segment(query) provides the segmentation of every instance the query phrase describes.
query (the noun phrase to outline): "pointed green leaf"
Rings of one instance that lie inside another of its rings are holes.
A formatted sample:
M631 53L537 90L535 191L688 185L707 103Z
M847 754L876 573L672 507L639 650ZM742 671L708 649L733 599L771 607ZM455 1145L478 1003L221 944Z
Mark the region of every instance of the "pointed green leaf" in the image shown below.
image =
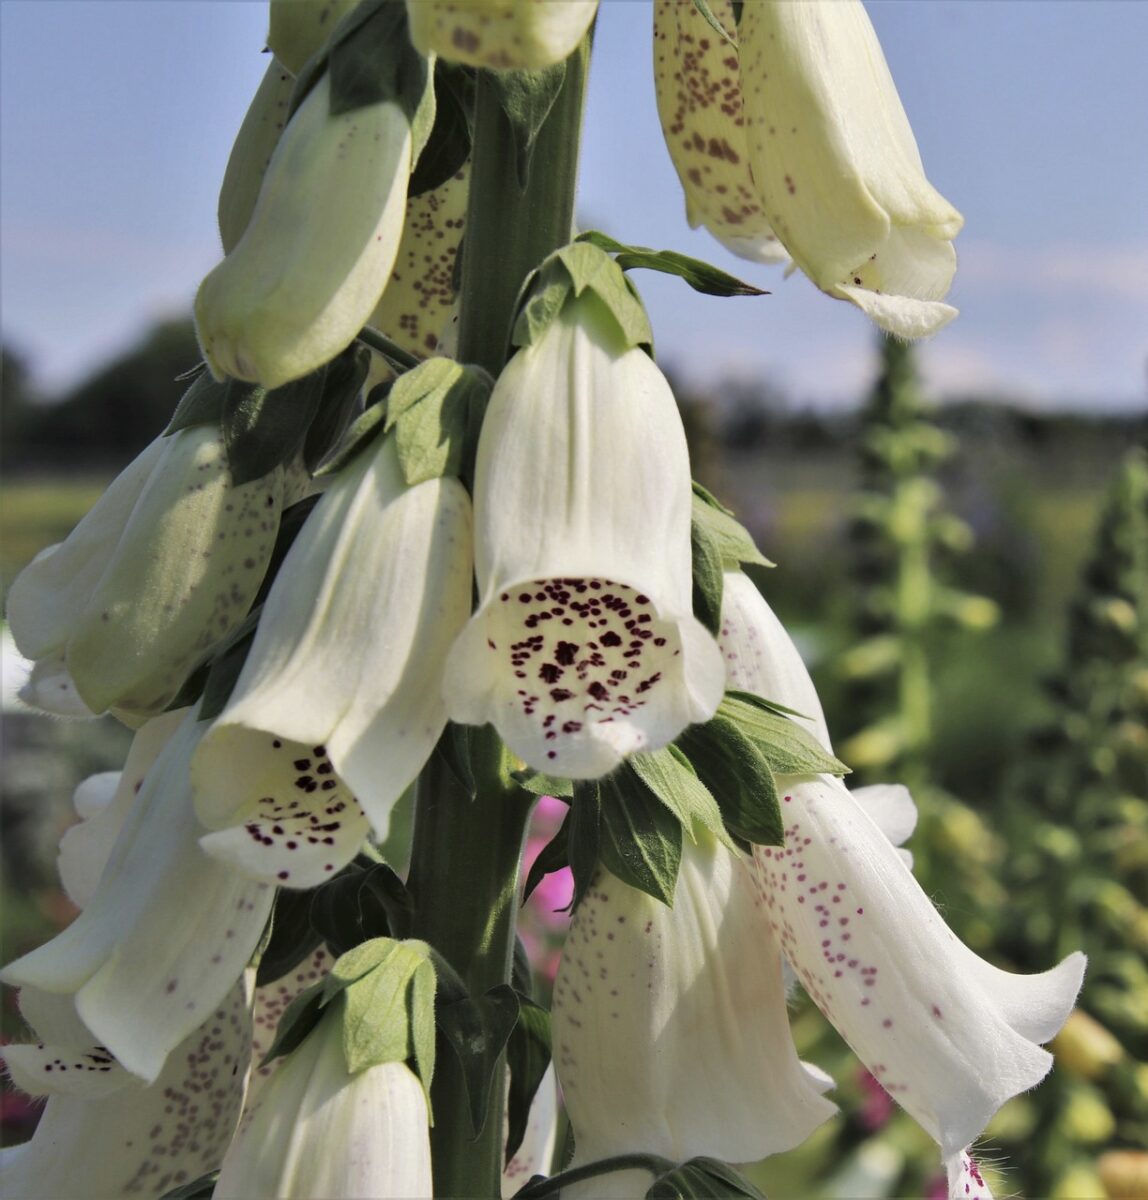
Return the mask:
M238 485L264 477L277 467L291 461L302 448L308 430L319 409L323 397L327 365L310 374L273 390L235 380L229 381L221 425L233 479Z
M572 282L575 296L580 296L589 289L606 306L629 346L653 346L653 334L643 305L619 266L607 253L585 241L577 241L556 251L555 256L565 267Z
M520 1007L518 1020L507 1044L507 1062L510 1074L507 1103L508 1111L508 1128L504 1162L508 1163L520 1146L528 1125L531 1104L551 1059L550 1016L548 1012L519 993Z
M566 65L565 60L545 69L530 71L525 70L489 71L485 77L497 94L501 106L509 124L515 157L516 173L520 190L524 191L528 183L530 167L537 137L557 98L565 80Z
M768 763L756 745L737 724L720 713L704 725L690 726L677 741L701 779L719 804L726 827L730 833L749 842L768 845L780 845L783 840L783 823L776 784Z
M323 983L319 982L296 996L280 1017L272 1043L259 1066L265 1065L277 1058L291 1053L304 1039L319 1021L325 1001Z
M704 528L716 544L725 570L735 570L742 564L755 564L771 568L773 563L761 554L749 533L724 509L709 503L699 495L695 484L692 514L692 520Z
M413 171L408 186L408 198L419 196L442 186L460 170L469 158L472 140L470 124L474 92L474 72L438 58L435 63L434 78L435 112L433 128Z
M523 347L531 345L541 336L561 311L573 287L570 275L560 261L551 257L525 281L516 305L517 316L511 336L512 346Z
M179 402L163 436L168 436L184 429L203 424L216 424L221 421L229 383L216 381L207 369L205 364L201 364Z
M523 899L524 903L546 875L570 867L568 841L571 818L568 812L558 831L537 856L528 871L524 885Z
M641 781L633 772L620 771L599 781L600 811L600 862L613 874L625 883L672 907L682 848L682 827L678 819Z
M592 883L599 859L600 839L600 814L601 804L598 781L575 781L571 808L563 827L568 828L567 850L574 883L572 908L576 908Z
M429 1107L431 1086L434 1072L436 1051L436 1027L435 1004L437 989L437 975L428 958L416 968L408 994L408 1012L414 1061Z
M769 293L701 260L670 250L656 250L646 247L625 245L595 230L580 235L578 240L615 254L617 264L623 271L635 268L644 268L679 277L692 288L700 293L719 296L757 296Z
M337 473L349 464L354 458L367 449L382 432L387 413L387 400L391 384L386 384L372 389L363 412L351 423L334 451L323 465L315 471L315 478L324 478Z
M328 365L319 408L306 433L303 445L304 467L313 472L333 450L344 434L351 420L370 367L370 353L362 344L354 343Z
M573 785L572 781L551 776L527 768L513 773L512 777L517 784L532 795L540 797L547 796L568 799L573 797Z
M197 719L204 720L213 719L222 712L228 701L244 665L254 639L261 609L251 613L230 635L217 651L205 678Z
M456 1054L461 1068L466 1091L473 1136L478 1137L486 1123L494 1074L499 1065L500 1057L519 1017L519 998L510 986L502 983L479 997L473 997L440 1007L436 1015L438 1028Z
M694 616L715 636L721 632L721 610L724 586L722 557L719 544L705 523L698 520L695 515L691 522L691 543L693 578L693 604Z
M776 774L793 775L826 773L840 775L849 773L849 769L821 746L814 736L788 716L781 714L749 692L727 692L718 710L719 714L735 722L754 743Z
M696 841L693 831L694 821L708 830L732 850L733 846L724 826L720 809L714 797L698 777L685 755L677 747L671 746L651 752L645 752L633 755L627 760L624 768L633 772L657 799L667 806L678 818L686 832Z
M310 893L278 888L274 903L269 935L260 955L255 981L257 986L265 986L285 976L318 949L323 939L309 921L311 898Z
M415 995L415 978L422 967L430 970L427 946L417 941L398 942L388 939L378 939L342 956L331 971L347 980L343 992L343 1045L348 1071L353 1074L380 1063L406 1061L416 1050L412 1020L420 1005L425 1002L425 978L419 995Z
M737 40L734 32L728 31L718 20L711 8L708 0L693 0L694 7L703 18L722 39L732 46L737 47Z
M378 937L362 943L339 955L324 981L325 1000L329 1001L337 994L387 961L396 953L400 943L388 937Z

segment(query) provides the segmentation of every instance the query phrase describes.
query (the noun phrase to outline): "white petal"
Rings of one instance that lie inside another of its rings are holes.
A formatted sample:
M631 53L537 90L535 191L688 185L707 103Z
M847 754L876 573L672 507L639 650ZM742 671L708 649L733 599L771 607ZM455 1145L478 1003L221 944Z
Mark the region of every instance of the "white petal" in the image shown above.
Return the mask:
M832 748L821 704L808 671L795 644L753 582L741 572L726 572L723 581L722 629L718 640L725 658L729 687L750 692L792 708L809 720L798 720L828 751Z
M521 1145L503 1171L501 1185L502 1200L508 1200L535 1175L548 1174L556 1145L558 1129L558 1086L553 1061L542 1078L531 1105L527 1126Z
M110 1097L93 1100L76 1095L52 1094L30 1142L0 1151L0 1189L8 1200L59 1200L66 1197L82 1197L86 1200L116 1200L132 1194L157 1197L217 1166L231 1137L242 1101L243 1070L249 1055L250 1028L244 987L236 986L195 1032L173 1051L162 1074L151 1088L129 1081Z
M471 593L470 503L457 479L435 479L407 488L403 482L392 438L360 457L323 496L290 550L264 607L256 638L229 703L206 737L192 767L199 813L209 828L237 830L225 838L215 835L204 845L235 860L245 842L268 848L267 838L296 840L299 859L323 855L333 836L343 848L340 859L261 870L261 876L304 887L320 880L331 861L337 867L353 856L366 831L363 811L380 839L386 836L391 808L425 764L447 721L441 681L447 650L469 614ZM336 821L342 830L298 826L312 815L325 827ZM261 851L247 865L267 858Z
M188 764L202 731L190 713L157 759L138 794L94 895L76 921L54 939L4 969L3 980L59 993L74 992L77 1011L98 1042L108 1047L124 1066L148 1081L156 1080L171 1049L191 1033L220 1002L240 976L265 926L272 898L271 888L248 880L203 854L197 842L202 832L191 804Z
M592 777L612 768L626 754L667 744L689 722L709 719L721 698L724 672L716 645L692 616L689 463L680 417L666 380L642 350L626 348L600 301L588 292L566 307L535 344L517 353L496 382L479 441L475 489L475 557L481 607L454 648L447 666L446 697L452 719L473 723L493 721L514 752L539 769L573 777Z
M907 787L899 784L876 784L851 790L851 795L894 846L901 846L912 834L916 826L918 817L917 809Z
M654 66L658 109L666 144L685 195L690 226L703 226L736 255L753 261L776 262L789 258L762 211L760 194L750 169L740 87L737 48L716 34L691 0L656 0L654 7ZM712 0L710 7L716 19L731 33L736 29L731 0Z
M60 717L85 719L97 716L81 698L60 651L35 661L26 680L18 692L19 699L26 705Z
M109 772L90 777L78 786L73 798L74 807L83 820L66 831L61 839L57 867L65 893L79 909L85 908L93 895L146 774L186 714L186 710L176 710L146 723L135 735L122 772Z
M428 1113L421 1083L404 1063L389 1063L367 1069L354 1076L348 1075L342 1048L342 1024L331 1007L323 1021L289 1057L261 1091L249 1123L233 1142L225 1158L215 1190L216 1200L248 1200L252 1197L274 1197L278 1200L317 1200L338 1197L342 1200L429 1200L432 1195Z
M704 835L698 846L686 844L672 910L602 871L575 912L556 980L552 1013L554 1056L582 1162L638 1149L682 1160L702 1154L742 1163L793 1147L835 1111L799 1063L790 1035L777 946L762 922L747 864Z
M138 1080L120 1066L106 1049L86 1042L62 1045L54 1043L7 1044L0 1049L11 1083L22 1092L39 1097L53 1094L73 1096L88 1100L100 1099L114 1093L128 1084L138 1084Z
M958 315L957 308L939 301L916 299L902 296L878 294L853 285L839 285L829 290L834 294L850 301L860 308L882 329L900 338L913 340L934 335Z
M945 1164L949 1191L949 1200L993 1200L992 1193L985 1183L977 1164L971 1158L967 1150L962 1150L958 1154L948 1157Z
M978 961L947 927L884 835L838 781L825 778L784 780L785 848L756 848L760 892L772 926L806 990L883 1086L952 1155L975 1139L1004 1101L1038 1083L1051 1066L1051 1056L1032 1041L1059 1027L1070 1012L1083 975L1084 955L1074 954L1052 971L1030 977L1010 976Z

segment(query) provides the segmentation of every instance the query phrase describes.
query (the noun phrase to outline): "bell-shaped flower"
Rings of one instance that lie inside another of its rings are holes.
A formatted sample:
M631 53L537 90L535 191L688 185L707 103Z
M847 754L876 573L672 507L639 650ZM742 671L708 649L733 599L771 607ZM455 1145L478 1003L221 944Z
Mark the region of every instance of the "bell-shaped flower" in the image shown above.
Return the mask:
M235 248L202 282L195 303L197 331L204 356L217 378L232 376L274 388L317 369L349 346L376 304L393 266L401 235L412 156L411 121L400 103L388 100L332 114L330 76L325 72L290 119L271 155L250 220Z
M1035 976L1010 975L979 958L950 932L886 834L837 778L821 776L781 778L785 841L783 847L755 846L754 868L761 905L759 911L806 991L886 1090L937 1140L947 1161L964 1152L1004 1101L1040 1082L1053 1060L1040 1046L1054 1035L1070 1013L1082 980L1085 957L1076 952L1052 970ZM815 736L825 737L815 692L795 647L763 600L755 602L748 589L727 577L721 643L735 684L815 718ZM871 796L894 833L912 823L901 796L891 790Z
M71 896L88 902L75 921L49 942L9 965L0 975L2 981L70 998L94 1041L107 1048L124 1068L151 1083L159 1077L173 1049L193 1032L217 1008L241 976L266 924L273 891L207 856L198 845L204 831L194 815L189 774L190 760L204 729L190 712L168 714L145 726L136 737L116 793L109 801L103 784L88 789L94 815L65 838L60 871ZM123 820L113 841L108 825ZM98 859L110 850L110 855L101 871Z
M654 0L654 63L657 105L666 145L685 194L687 218L691 228L704 227L730 250L743 258L768 263L785 261L790 256L771 229L750 166L739 73L738 48L717 35L692 0ZM732 33L736 28L732 0L709 0L713 17Z
M244 619L262 581L275 542L284 490L284 471L279 467L261 480L235 486L219 427L203 424L156 440L122 472L64 542L41 553L13 582L8 598L8 619L17 648L37 665L26 691L27 699L72 716L76 696L94 713L113 708L140 716L162 712L190 673Z
M354 458L320 499L284 560L264 607L256 636L230 700L203 740L192 767L198 814L211 833L202 840L207 852L256 878L293 887L314 887L353 857L370 830L385 838L392 806L420 772L446 725L447 713L441 686L447 651L468 617L471 598L471 518L469 497L456 478L434 478L408 488L403 479L394 438L388 436Z
M496 70L538 70L566 60L586 35L597 12L598 0L465 0L407 0L411 40L423 55L437 54L447 61Z
M336 1196L344 1200L429 1200L432 1195L429 1119L423 1086L405 1062L380 1063L351 1076L344 1056L342 1025L335 1012L342 1001L333 1003L319 1024L277 1069L259 1093L225 1157L214 1193L217 1200L248 1200L253 1197L281 1200L322 1200Z
M458 252L463 240L469 188L469 163L436 188L408 199L402 237L386 289L366 323L408 352L424 357L435 352L449 323L456 296L454 281Z
M749 863L701 832L696 845L686 840L672 909L601 870L574 913L555 985L552 1012L554 1058L576 1140L576 1165L626 1152L647 1151L679 1161L703 1154L741 1163L795 1147L836 1110L821 1094L825 1085L799 1061L790 1035L778 943L763 926ZM627 1190L624 1179L611 1182L612 1194L643 1194L645 1188Z
M88 1200L118 1200L125 1195L158 1198L218 1166L232 1137L243 1099L244 1075L250 1054L251 1026L246 989L241 981L173 1051L154 1083L147 1085L124 1069L104 1046L93 1044L91 1034L78 1019L69 998L24 988L19 995L22 1015L41 1040L35 1044L10 1044L0 1050L13 1085L34 1096L47 1096L47 1103L31 1140L21 1145L0 1150L0 1191L9 1200L52 1200L81 1196Z
M709 719L722 697L725 673L717 643L692 614L689 462L681 420L667 381L643 350L628 346L604 303L589 289L567 305L532 344L516 353L499 377L489 403L478 445L475 485L475 557L480 607L450 652L445 690L451 719L468 724L493 723L512 751L538 770L573 779L603 776L631 752L665 746L689 723Z
M957 266L952 241L963 223L960 214L928 183L915 139L875 33L860 0L757 0L744 6L738 31L741 85L751 168L766 219L797 265L823 292L856 304L883 329L909 339L932 334L957 313L943 301Z

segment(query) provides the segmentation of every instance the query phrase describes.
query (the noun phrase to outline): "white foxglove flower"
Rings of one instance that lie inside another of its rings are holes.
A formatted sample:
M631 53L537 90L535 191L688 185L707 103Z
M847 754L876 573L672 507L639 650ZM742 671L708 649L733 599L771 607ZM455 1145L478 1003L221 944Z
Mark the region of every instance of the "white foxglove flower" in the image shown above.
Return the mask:
M342 1023L333 1011L341 1002L334 1003L319 1024L264 1084L245 1124L227 1152L214 1193L218 1200L249 1200L254 1197L282 1200L420 1200L432 1197L428 1110L422 1084L403 1062L375 1065L353 1076L348 1072L342 1044Z
M1001 971L974 954L948 929L885 833L837 778L823 776L782 778L785 846L754 848L754 866L763 917L809 995L890 1094L937 1140L947 1161L960 1153L979 1135L1001 1103L1040 1082L1053 1060L1039 1045L1054 1036L1072 1009L1084 972L1084 955L1077 953L1042 975L1020 976ZM793 644L764 602L756 603L747 588L727 578L721 643L736 684L821 720L813 686ZM886 788L867 797L894 837L911 831L912 817L900 792Z
M470 167L468 163L440 186L408 200L402 235L393 269L381 298L366 323L406 350L423 358L435 352L449 323L456 296L454 281L457 256L463 237L468 199Z
M425 55L436 54L449 61L483 68L538 70L563 61L578 47L595 17L599 0L407 0L411 39L418 50Z
M783 262L790 256L771 229L750 166L741 91L737 47L721 38L703 17L692 0L654 0L654 61L657 105L666 144L685 195L688 221L692 229L703 226L737 256L766 263ZM713 16L731 33L736 29L732 0L709 0Z
M601 870L573 915L555 986L552 1011L554 1057L576 1139L575 1166L624 1152L650 1151L679 1161L703 1154L741 1163L795 1147L836 1110L821 1094L825 1086L798 1060L789 1029L778 942L763 925L748 862L701 832L697 846L686 840L672 909ZM642 1195L645 1189L621 1176L611 1182L595 1179L586 1194Z
M480 607L451 651L445 690L451 719L472 725L492 722L513 752L536 768L565 778L592 778L605 774L632 752L665 746L689 723L709 719L722 697L725 672L715 640L692 615L689 462L682 424L668 383L643 350L628 347L603 302L589 290L566 306L533 344L515 354L495 384L480 436L475 479L475 557Z
M93 892L94 866L63 868L70 891L91 896L78 918L51 941L9 965L0 975L5 982L74 998L75 1009L97 1043L107 1048L125 1069L152 1083L159 1077L172 1050L206 1020L240 978L266 924L273 892L265 884L253 882L205 855L198 843L204 831L194 815L189 775L190 759L205 728L189 713L167 715L138 734L116 796L71 838L89 842L93 856L107 847L107 831L96 825L126 810L123 825ZM171 734L145 773L141 769L164 732Z
M509 1200L534 1176L548 1174L557 1143L559 1095L554 1065L552 1061L540 1082L531 1105L526 1130L521 1144L503 1170L501 1182L501 1194L504 1200Z
M336 479L307 520L285 560L265 604L255 640L229 702L204 739L192 765L198 813L211 832L202 843L213 857L232 863L253 877L294 887L314 887L350 860L370 830L385 838L391 807L420 772L445 727L447 716L441 681L448 648L468 617L471 595L471 521L469 497L456 478L437 478L409 487L404 483L393 436L362 452Z
M883 329L903 337L921 337L937 331L957 313L943 301L957 266L952 241L963 223L961 216L928 182L913 134L875 33L860 0L757 0L744 6L738 31L742 101L747 124L750 164L767 220L797 265L823 292L856 304Z
M348 347L378 301L395 260L402 228L412 153L411 121L398 102L384 101L332 115L330 77L325 73L290 119L271 156L251 218L237 245L202 282L195 303L197 331L205 358L217 378L232 376L273 388L312 372Z
M284 472L279 467L263 479L235 486L219 428L198 425L155 440L117 478L64 542L41 553L13 582L8 598L8 619L17 648L36 664L25 698L73 716L76 696L93 713L113 708L141 716L163 711L190 673L244 619L262 581L274 545L283 498Z
M149 1087L126 1071L103 1046L95 1045L67 999L25 988L20 992L21 1013L43 1041L30 1045L11 1044L0 1050L13 1083L23 1091L49 1099L31 1140L0 1151L0 1192L9 1200L59 1200L64 1197L83 1197L87 1200L119 1200L126 1196L157 1198L218 1166L230 1142L242 1104L244 1072L250 1054L251 1028L246 989L241 983L233 987L214 1010L172 1051L161 1073Z

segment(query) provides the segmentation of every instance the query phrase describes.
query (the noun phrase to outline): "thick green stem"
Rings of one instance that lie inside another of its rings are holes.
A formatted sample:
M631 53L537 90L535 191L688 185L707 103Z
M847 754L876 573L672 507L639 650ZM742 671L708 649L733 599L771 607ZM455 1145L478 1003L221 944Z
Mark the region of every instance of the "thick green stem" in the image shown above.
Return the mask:
M565 82L536 140L526 189L519 189L515 142L495 84L483 73L477 83L474 145L463 254L460 306L459 360L483 366L496 377L507 359L514 307L522 282L548 255L571 240L577 168L589 47L588 41L567 60Z
M409 884L416 906L413 934L434 946L462 977L474 997L511 978L521 857L532 798L508 780L508 756L492 730L470 730L470 760L478 792L473 800L437 754L419 780ZM515 303L523 280L545 257L570 240L588 44L569 59L564 85L537 139L527 187L519 190L512 132L491 79L480 73L477 87L475 133L462 271L459 360L480 365L497 377L506 361ZM505 1069L497 1068L484 1128L474 1139L461 1070L453 1054L444 1050L438 1056L432 1092L435 1125L431 1133L435 1196L498 1199L502 1166Z

